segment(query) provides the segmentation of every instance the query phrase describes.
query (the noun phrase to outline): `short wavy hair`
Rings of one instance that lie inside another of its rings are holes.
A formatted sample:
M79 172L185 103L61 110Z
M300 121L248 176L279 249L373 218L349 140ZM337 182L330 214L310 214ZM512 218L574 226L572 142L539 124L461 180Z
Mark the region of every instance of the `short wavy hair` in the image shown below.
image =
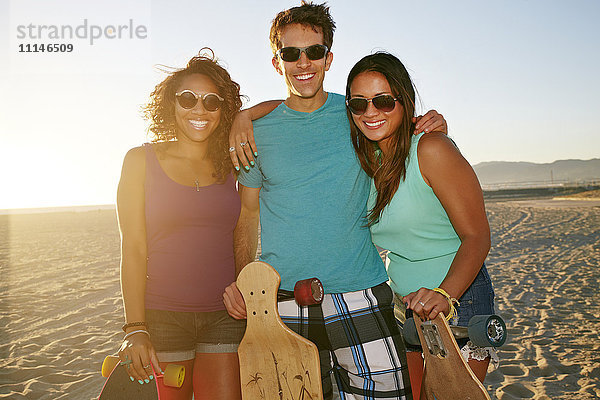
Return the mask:
M333 37L336 26L330 13L329 8L326 3L320 4L315 4L309 1L302 1L301 5L282 11L274 18L270 31L270 43L274 55L282 46L281 36L285 27L292 24L298 24L310 27L316 31L319 27L323 34L324 44L331 50L333 42Z
M202 48L199 53L190 60L185 68L177 69L167 67L163 70L169 74L163 81L158 84L150 95L150 102L143 107L144 116L150 123L148 130L152 135L152 143L171 141L176 138L177 126L175 114L175 92L184 78L193 74L201 74L210 78L217 88L220 96L224 98L219 125L209 138L208 155L214 165L218 182L224 182L232 170L232 166L228 151L228 136L235 116L242 107L242 97L240 93L240 86L232 80L228 72L219 63L213 52L210 48Z

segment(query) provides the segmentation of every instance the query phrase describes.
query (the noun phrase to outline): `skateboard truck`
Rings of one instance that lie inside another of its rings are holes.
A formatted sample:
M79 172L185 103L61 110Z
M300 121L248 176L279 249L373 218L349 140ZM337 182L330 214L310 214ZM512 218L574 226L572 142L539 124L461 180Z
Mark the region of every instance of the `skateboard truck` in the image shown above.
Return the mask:
M475 315L470 319L468 327L456 326L449 326L451 332L455 339L462 339L469 338L476 346L485 347L500 347L505 343L507 336L506 326L502 318L497 315ZM446 351L441 344L442 342L436 324L432 321L425 321L420 325L429 350L432 354L444 356ZM404 325L403 333L407 342L412 345L420 345L419 337L415 325L413 317L407 319Z
M442 339L437 329L437 326L430 321L426 321L421 324L421 328L430 354L434 355L445 359L447 352Z

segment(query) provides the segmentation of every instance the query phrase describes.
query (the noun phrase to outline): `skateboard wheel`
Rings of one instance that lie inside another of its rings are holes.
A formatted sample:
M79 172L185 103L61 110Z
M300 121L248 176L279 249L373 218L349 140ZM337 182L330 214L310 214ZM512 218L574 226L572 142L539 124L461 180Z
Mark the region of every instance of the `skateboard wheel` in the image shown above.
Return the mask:
M481 347L488 347L486 346L498 347L502 346L506 341L507 333L506 326L502 318L497 315L476 315L469 320L468 331L469 337L474 344Z
M322 302L324 295L324 290L322 284L319 279L315 278L309 278L311 279L306 279L296 282L294 289L294 296L296 301L298 305L304 306L318 304Z
M415 322L413 318L407 318L403 326L403 332L404 340L409 344L415 346L420 346L420 341L416 327Z
M178 388L182 386L185 376L185 367L180 365L174 364L168 364L164 372L163 379L163 383L167 386L174 387Z
M120 361L119 357L115 356L106 356L102 363L101 372L102 376L106 378L109 377L109 376L116 366Z

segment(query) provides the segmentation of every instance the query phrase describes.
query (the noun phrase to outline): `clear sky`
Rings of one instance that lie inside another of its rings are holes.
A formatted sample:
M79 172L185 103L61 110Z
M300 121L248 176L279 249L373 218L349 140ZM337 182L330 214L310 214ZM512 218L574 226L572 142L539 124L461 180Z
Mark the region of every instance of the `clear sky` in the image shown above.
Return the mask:
M0 93L0 209L113 203L123 157L127 150L148 140L140 109L152 89L164 76L153 67L157 63L181 68L201 47L210 46L249 97L249 106L265 99L286 97L285 83L272 67L268 35L271 20L278 11L297 5L300 1L246 0L199 1L162 1L0 0ZM327 91L344 92L347 72L359 58L381 48L397 55L410 70L425 109L435 108L446 117L451 134L471 164L497 160L543 162L572 158L587 159L600 157L600 77L600 2L594 0L562 1L538 0L477 1L331 0L329 4L337 26L333 45L334 61L324 83ZM19 53L20 44L73 44L71 53ZM109 31L91 43L92 25ZM72 27L74 37L68 37L69 31L61 26ZM51 25L60 28L51 37ZM121 25L121 38L113 37Z

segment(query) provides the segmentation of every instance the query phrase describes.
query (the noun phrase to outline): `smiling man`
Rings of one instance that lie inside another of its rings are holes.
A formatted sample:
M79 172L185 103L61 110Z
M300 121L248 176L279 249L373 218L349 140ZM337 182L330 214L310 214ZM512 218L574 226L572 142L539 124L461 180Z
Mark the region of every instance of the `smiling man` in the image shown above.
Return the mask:
M316 277L322 281L326 294L322 305L299 306L292 300L279 302L279 312L284 322L292 329L314 342L319 349L325 399L332 398L332 375L344 399L365 398L412 399L406 364L404 345L393 317L393 294L387 283L387 273L366 226L367 202L371 180L362 170L352 146L344 96L324 91L323 80L333 60L332 45L335 26L326 5L304 4L279 13L274 19L270 34L274 67L284 78L288 91L287 99L266 115L254 122L254 137L261 156L239 175L242 209L236 232L236 265L240 268L253 260L256 253L258 224L260 218L262 258L281 274L281 290L292 291L297 280ZM224 300L230 314L236 318L246 318L244 300L233 283L225 293ZM231 150L243 151L247 144L238 140Z
M286 26L275 34L275 44L278 48L272 60L273 65L279 74L283 75L287 86L289 96L285 102L286 106L294 110L309 113L321 107L326 101L328 96L323 89L323 84L325 73L329 68L333 59L333 54L327 45L322 43L324 41L321 29L316 29L310 26L294 23Z

